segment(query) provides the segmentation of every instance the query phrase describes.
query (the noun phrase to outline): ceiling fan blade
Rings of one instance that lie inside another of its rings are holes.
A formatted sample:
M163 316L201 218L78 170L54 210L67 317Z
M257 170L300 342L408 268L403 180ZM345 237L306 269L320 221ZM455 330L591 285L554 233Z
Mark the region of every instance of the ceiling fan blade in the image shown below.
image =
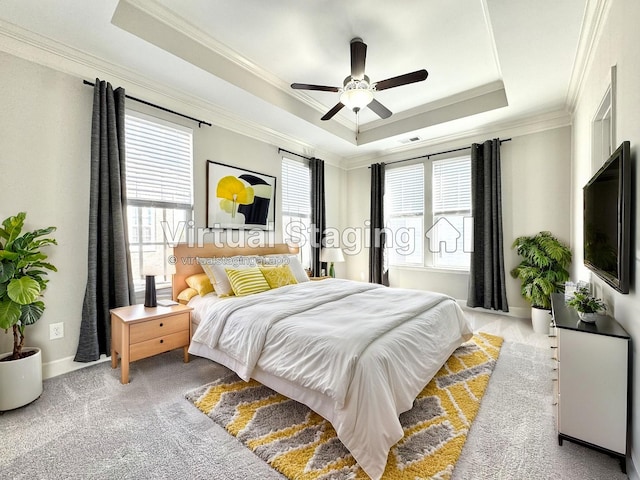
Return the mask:
M316 85L308 84L294 83L290 85L292 89L315 90L319 91L338 92L341 90L337 87Z
M428 74L427 70L423 69L417 71L391 78L375 83L375 89L378 91L400 86L418 82L426 80Z
M383 119L389 118L392 114L393 113L389 110L383 105L375 99L374 99L369 103L368 107L380 117Z
M358 80L364 79L367 45L359 38L355 38L351 40L351 78Z
M321 120L325 121L330 119L344 107L344 106L345 105L340 102L337 104L322 117Z

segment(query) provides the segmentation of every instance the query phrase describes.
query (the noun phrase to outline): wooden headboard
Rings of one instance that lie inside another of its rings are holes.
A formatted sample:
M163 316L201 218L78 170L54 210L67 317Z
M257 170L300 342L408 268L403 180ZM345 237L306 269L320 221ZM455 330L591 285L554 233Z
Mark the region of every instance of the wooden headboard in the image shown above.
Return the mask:
M204 272L197 261L198 257L208 258L223 257L229 257L237 255L259 255L293 253L298 253L299 248L295 246L291 246L287 244L275 244L271 246L261 247L239 247L223 246L212 244L208 244L197 246L191 246L188 244L178 244L173 250L173 254L175 258L175 272L172 283L172 298L176 302L178 294L187 287L185 279L191 275Z

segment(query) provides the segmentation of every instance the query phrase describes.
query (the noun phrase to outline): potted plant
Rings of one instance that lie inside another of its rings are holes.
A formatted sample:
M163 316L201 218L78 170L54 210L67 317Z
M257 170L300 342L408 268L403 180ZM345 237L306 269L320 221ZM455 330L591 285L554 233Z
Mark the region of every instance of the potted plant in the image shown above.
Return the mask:
M51 227L22 232L26 215L25 211L4 220L0 229L0 328L13 333L13 353L0 354L0 411L16 408L35 400L42 392L42 378L41 351L36 348L24 348L25 334L25 327L33 324L41 318L45 307L41 297L47 286L47 271L57 271L53 265L46 262L47 255L41 252L42 247L57 244L55 239L46 237L56 229Z
M602 300L591 295L587 287L579 287L574 293L572 297L567 300L567 305L576 310L581 320L587 323L595 323L600 313L606 310L606 306Z
M551 294L564 292L564 283L570 278L567 269L571 262L572 255L569 247L546 230L533 236L522 236L515 239L512 247L522 259L521 263L511 270L510 275L521 280L521 295L530 302L532 309L532 322L535 333L548 333L550 320L549 313L551 306Z

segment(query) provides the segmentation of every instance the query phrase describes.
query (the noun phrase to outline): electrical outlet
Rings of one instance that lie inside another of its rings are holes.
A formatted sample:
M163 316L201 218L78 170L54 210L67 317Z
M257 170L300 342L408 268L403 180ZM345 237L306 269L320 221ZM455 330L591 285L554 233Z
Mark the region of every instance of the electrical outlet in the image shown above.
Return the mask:
M59 322L61 323L49 324L50 330L50 340L62 338L64 337L64 326L63 322Z

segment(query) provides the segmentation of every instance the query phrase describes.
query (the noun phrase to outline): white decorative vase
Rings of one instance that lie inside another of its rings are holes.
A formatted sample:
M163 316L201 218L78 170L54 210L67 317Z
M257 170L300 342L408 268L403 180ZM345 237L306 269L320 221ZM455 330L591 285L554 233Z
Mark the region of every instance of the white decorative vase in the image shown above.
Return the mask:
M549 310L540 308L532 307L531 311L532 323L533 329L535 333L544 334L549 334L550 328L551 318Z
M12 410L30 403L39 397L43 393L42 370L42 363L41 350L38 348L26 348L22 351L36 351L36 353L27 357L18 360L4 361L0 361L0 411ZM12 353L0 354L0 359L12 355Z
M592 313L578 312L578 317L579 315L580 320L586 323L595 323L599 316L599 313Z

